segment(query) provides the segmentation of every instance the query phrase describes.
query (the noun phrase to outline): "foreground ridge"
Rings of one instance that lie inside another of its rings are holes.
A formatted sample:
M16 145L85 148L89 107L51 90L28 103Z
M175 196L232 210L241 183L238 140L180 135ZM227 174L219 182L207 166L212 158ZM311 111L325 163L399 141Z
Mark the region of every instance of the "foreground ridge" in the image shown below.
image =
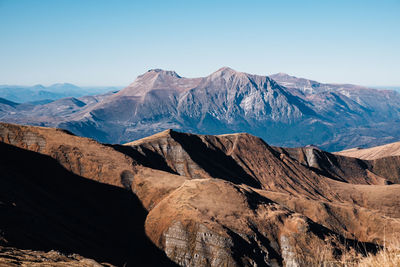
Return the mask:
M329 261L342 261L341 254L355 264L369 253L375 253L386 242L395 242L400 228L399 196L400 188L399 181L389 173L379 172L377 161L363 160L329 153L315 147L287 148L271 146L258 137L246 133L219 135L198 135L169 130L123 145L106 145L56 129L0 123L1 158L1 209L8 219L0 223L1 246L40 251L56 250L68 254L75 253L98 262L108 262L117 266L138 264L139 259L143 265L157 266L163 261L163 266L174 265L189 266L252 266L256 265L286 266L318 264ZM387 166L398 168L398 161L387 161ZM29 163L28 168L18 168L21 161Z

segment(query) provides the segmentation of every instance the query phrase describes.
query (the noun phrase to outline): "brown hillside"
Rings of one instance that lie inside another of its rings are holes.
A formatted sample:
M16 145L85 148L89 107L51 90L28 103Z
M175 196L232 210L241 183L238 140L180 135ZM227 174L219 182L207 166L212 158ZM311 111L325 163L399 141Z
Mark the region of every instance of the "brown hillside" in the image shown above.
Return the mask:
M314 147L296 148L271 147L261 139L245 133L213 136L182 133L170 130L123 145L103 145L89 139L75 136L61 130L5 124L0 124L1 166L0 209L7 219L0 222L3 245L38 251L55 250L74 253L103 262L109 262L116 265L133 264L140 258L144 265L157 266L161 260L166 264L172 264L169 259L181 266L307 266L312 263L342 260L342 254L353 255L352 262L368 252L374 252L387 241L395 241L400 230L400 187L390 170L399 169L399 161L389 160L379 163L329 153Z
M112 148L101 144L91 139L79 137L63 130L51 128L26 126L4 123L0 123L0 141L8 144L50 156L59 162L63 167L72 172L83 177L112 185L122 186L121 181L122 173L132 172L132 165L134 161L131 158L119 153Z
M345 156L352 157L369 160L379 159L380 158L392 156L400 156L400 142L394 142L396 143L385 144L387 145L378 146L370 148L363 149L357 148L349 149L334 153L337 154Z
M26 150L0 142L0 212L1 216L0 225L0 245L39 251L57 250L67 254L76 253L85 257L94 259L99 262L108 262L121 267L124 263L131 267L135 263L155 266L157 262L169 262L161 252L146 238L143 226L147 213L136 196L125 189L87 179L70 172L49 156ZM149 259L145 259L140 255L148 255Z
M364 242L383 242L382 237L385 231L389 239L400 230L399 212L398 212L400 185L386 185L388 180L372 172L370 162L331 154L312 147L293 149L270 147L260 139L247 134L239 134L212 136L184 134L169 130L150 137L129 143L126 151L134 151L146 157L145 166L172 173L156 178L148 174L135 175L134 189L140 199L152 204L146 206L151 210L146 221L146 228L149 235L156 244L168 252L168 231L184 233L184 240L190 239L188 227L198 227L207 221L207 225L216 225L217 232L224 233L223 229L235 229L233 225L226 226L227 221L235 222L235 226L240 228L240 219L245 215L236 215L235 220L231 217L239 212L229 209L226 202L220 199L212 201L214 197L224 197L227 193L222 189L215 193L210 189L197 189L198 186L182 191L191 180L202 185L217 181L209 178L219 178L232 183L210 186L214 188L229 186L251 188L277 205L276 209L285 209L303 216L335 233ZM180 251L178 255L168 255L181 264L185 257L191 259L194 254L188 257L187 252ZM206 199L198 200L193 196L199 192L208 193ZM153 195L148 188L161 188L164 184L169 186ZM231 218L223 223L211 210L218 210L219 216ZM177 181L176 175L180 175L183 179L173 186L171 180ZM242 229L234 232L247 233L246 227L242 225ZM250 221L259 220L258 215L254 214ZM233 201L241 197L232 196L227 198ZM272 237L263 237L273 243ZM178 220L183 225L174 225ZM282 256L282 249L276 252ZM181 250L179 243L175 249ZM253 227L257 230L262 225ZM293 246L303 246L299 244Z
M399 142L389 144L370 148L366 149L360 149L356 148L342 151L334 153L334 154L357 158L361 159L368 160L370 165L369 169L378 175L386 178L390 181L394 183L400 183L400 142Z

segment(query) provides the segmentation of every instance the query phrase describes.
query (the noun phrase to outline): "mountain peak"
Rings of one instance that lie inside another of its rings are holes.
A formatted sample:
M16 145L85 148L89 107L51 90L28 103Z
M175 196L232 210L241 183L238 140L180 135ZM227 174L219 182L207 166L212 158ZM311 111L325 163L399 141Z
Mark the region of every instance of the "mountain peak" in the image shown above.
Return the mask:
M148 142L153 140L157 140L161 138L169 138L172 136L170 135L176 132L172 129L169 129L162 131L146 137L141 139L136 140L123 144L129 146L139 145L145 142Z
M279 77L291 76L289 74L282 72L278 72L280 73L273 74L270 76L281 76Z
M116 96L144 96L148 93L154 90L162 90L167 91L182 92L188 89L196 86L196 82L201 81L198 79L191 79L182 77L175 72L175 71L159 69L151 69L139 76L129 85L117 93Z
M154 73L162 75L166 75L178 78L180 78L182 77L175 72L175 71L159 69L160 68L155 68L157 69L152 69L148 70L148 73Z
M212 81L213 80L217 78L222 78L226 79L233 76L237 76L244 77L246 74L242 72L240 72L228 67L222 67L207 77L210 77Z
M239 72L229 67L225 66L223 67L222 67L215 72L213 73L239 73Z
M228 70L235 71L235 70L227 66L224 66L220 68L219 71Z
M73 84L69 83L57 83L53 84L47 87L52 88L59 88L57 89L66 88L75 88L73 89L79 88L79 87Z

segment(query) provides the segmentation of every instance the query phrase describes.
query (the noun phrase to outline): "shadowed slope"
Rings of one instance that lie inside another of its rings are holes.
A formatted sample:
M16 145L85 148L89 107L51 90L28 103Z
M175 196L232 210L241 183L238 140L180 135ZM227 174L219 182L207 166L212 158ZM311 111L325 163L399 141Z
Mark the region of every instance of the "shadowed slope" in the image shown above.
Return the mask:
M1 174L0 183L0 212L2 216L0 227L2 234L2 245L12 246L20 248L39 250L49 250L54 249L69 253L75 253L101 261L105 261L118 265L122 265L126 263L130 266L159 266L158 263L169 264L163 253L159 251L146 237L143 230L144 221L147 213L135 195L124 189L88 180L73 174L66 170L55 161L47 156L17 148L0 142L0 170Z
M343 182L357 184L387 184L391 179L386 176L382 176L372 173L373 167L371 162L353 158L341 156L324 151L312 146L297 148L286 148L274 147L275 150L292 158L321 175Z
M169 130L158 134L126 144L132 148L131 152L147 158L155 157L159 160L147 162L145 166L162 170L171 170L176 174L194 178L220 178L238 184L245 184L253 187L282 192L288 192L295 195L306 195L311 198L336 200L335 193L331 192L330 188L331 179L353 184L385 184L387 180L369 171L370 164L361 160L336 156L326 152L312 148L291 149L271 147L261 139L248 134L232 134L216 136L187 134Z
M372 160L368 161L371 163L372 167L372 171L377 174L388 179L390 181L394 183L400 184L400 156L390 156Z
M223 178L237 184L243 183L256 187L260 187L260 183L243 170L242 166L236 163L234 159L229 155L225 154L221 147L211 145L207 138L217 139L213 136L204 136L194 135L168 130L158 134L125 145L130 146L139 153L146 156L155 155L164 159L164 161L174 173L193 178L225 177ZM154 161L147 165L153 168L160 169L159 161Z
M333 154L357 158L365 160L371 165L370 169L375 173L381 176L386 178L390 181L394 183L400 183L400 142L396 142L380 146L364 149L355 148L342 151Z
M6 179L4 195L11 199L10 192L16 192L16 199L25 203L25 197L40 196L40 200L33 199L34 218L41 224L55 228L63 241L61 245L44 233L45 241L56 247L65 244L80 248L82 241L97 252L96 245L109 240L123 245L126 237L134 243L133 247L145 255L147 243L141 239L142 229L131 223L137 215L142 227L145 216L145 232L154 244L173 261L184 266L263 266L267 265L306 266L321 255L319 248L325 248L329 256L325 261L339 260L341 253L348 253L352 247L359 252L372 251L386 240L395 240L395 233L400 232L400 185L384 185L386 180L375 173L369 161L334 155L312 147L289 149L269 146L261 139L248 134L231 134L215 136L187 134L170 130L124 145L103 145L85 138L80 138L60 130L0 124L0 138L6 142L48 155L54 158L23 150L51 161L33 163L32 176L25 170L12 170L16 179ZM63 175L56 170L50 169L54 175L49 181L42 177L36 179L39 166L52 165L61 163L70 172L56 165L69 175L85 182L127 193L126 197L80 185L69 176L63 180ZM76 230L71 210L78 209L77 214L85 213L94 203L95 207L87 212L89 221L79 218L82 228ZM42 222L41 217L35 214L44 214L42 208L52 208L53 202L59 210ZM28 234L21 238L16 231L11 231L21 243L32 242ZM97 213L104 211L111 216L95 224ZM136 213L135 195L146 210ZM6 207L25 207L22 203L12 202ZM25 182L33 189L23 196ZM120 215L116 206L121 206L124 216ZM121 188L132 189L133 196ZM106 226L111 226L114 232L107 232ZM94 181L75 176L71 172L90 179ZM90 193L82 196L81 189ZM124 254L123 249L112 252ZM31 209L24 208L23 215ZM69 199L64 203L58 198ZM137 248L137 242L145 246ZM95 181L116 185L99 184ZM67 228L68 233L58 230ZM24 176L36 178L26 180ZM34 222L32 227L40 229ZM75 232L83 237L75 237ZM14 224L8 223L9 229ZM361 248L356 245L359 240Z
M348 237L353 237L353 232L358 232L355 237L371 240L380 236L383 230L379 227L372 230L367 230L359 225L352 226L352 231L348 231L346 225L339 223L336 217L355 216L350 214L353 208L357 210L356 214L363 214L364 218L377 216L376 221L384 214L398 218L400 214L395 211L400 199L397 195L400 189L399 185L387 186L374 186L387 184L389 176L380 176L375 173L370 162L336 155L326 152L314 147L296 148L288 148L270 147L259 138L246 134L233 134L217 136L187 134L169 130L149 137L125 144L133 149L129 150L144 155L151 151L156 154L158 159L163 159L164 164L173 170L172 174L178 174L182 175L181 185L186 179L201 178L220 178L232 182L232 176L227 172L221 172L225 168L218 168L218 164L224 161L224 157L228 157L246 173L244 177L249 177L253 180L258 182L266 192L278 192L288 199L279 203L286 206L291 198L298 199L298 205L292 205L291 208L301 213L307 208L300 203L316 207L308 216L317 219L317 214L323 210L328 214L323 224L330 225L332 230L348 233ZM140 174L135 187L140 199L146 199L146 203L152 203L150 210L160 199L152 201L150 191L141 188L140 184L144 184L143 188L150 188L158 184L159 180L151 179L147 171ZM203 152L200 156L195 155L203 146L212 151L208 154ZM218 176L212 176L208 168L215 168L219 171ZM157 162L149 161L147 167L157 168ZM247 178L234 183L249 185ZM338 203L333 209L322 203ZM223 154L223 156L213 157L212 153L216 155ZM165 180L177 179L171 176ZM345 223L352 224L351 219ZM378 215L370 215L377 211ZM301 202L308 198L308 202ZM393 164L393 168L399 165Z

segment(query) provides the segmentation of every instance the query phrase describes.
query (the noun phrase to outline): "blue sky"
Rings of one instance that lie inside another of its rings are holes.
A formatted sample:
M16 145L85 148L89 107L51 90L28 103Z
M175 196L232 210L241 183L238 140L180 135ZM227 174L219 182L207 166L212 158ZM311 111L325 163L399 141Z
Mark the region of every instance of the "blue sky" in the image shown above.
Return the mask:
M136 76L152 68L160 68L177 71L181 76L192 77L205 76L223 66L229 66L240 71L264 75L281 72L325 82L352 83L366 85L400 85L400 0L354 1L234 1L180 1L56 0L0 0L0 84L49 84L59 82L68 82L80 85L126 85L134 80Z

